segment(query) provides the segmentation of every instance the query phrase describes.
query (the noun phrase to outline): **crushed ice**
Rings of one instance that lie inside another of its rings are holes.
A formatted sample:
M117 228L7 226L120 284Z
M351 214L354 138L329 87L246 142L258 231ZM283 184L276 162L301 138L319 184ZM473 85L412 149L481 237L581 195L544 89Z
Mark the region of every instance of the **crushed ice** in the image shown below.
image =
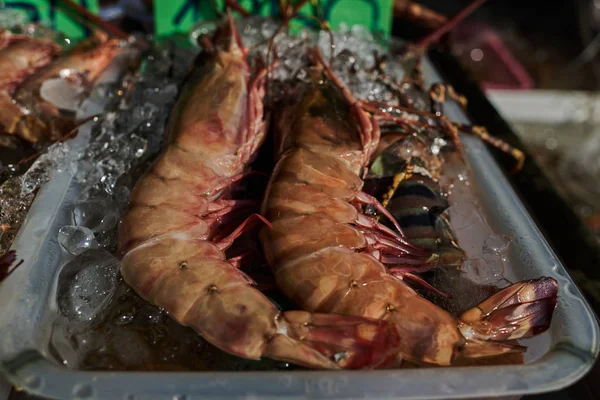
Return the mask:
M343 23L333 32L306 30L290 35L281 31L279 22L252 17L237 20L237 26L242 35L245 47L252 49L250 59L261 59L266 62L280 61L270 75L270 79L283 80L294 78L303 79L310 62L306 56L309 47L318 47L327 62L333 57L333 69L343 83L349 86L352 92L357 98L398 104L393 90L383 81L378 80L377 59L388 52L393 43L375 36L366 28L359 25L349 26ZM388 62L380 64L386 75L393 80L399 82L404 75L404 67L397 62ZM279 32L270 44L271 36L279 30ZM197 31L202 31L206 28L202 26Z
M88 249L79 254L63 267L58 279L57 299L60 312L72 322L90 322L94 320L108 303L116 289L119 269L119 262L112 254L100 249Z
M136 82L117 110L109 113L101 120L93 134L93 140L77 160L78 167L76 179L81 188L81 201L72 207L73 218L76 225L88 228L97 236L100 245L110 251L114 250L114 231L120 215L127 206L130 190L135 180L131 172L144 166L160 149L168 115L178 92L177 88L183 76L170 74L172 63L188 63L193 53L184 50L173 58L165 51L151 56L147 62L146 69Z
M488 254L496 256L500 256L507 251L512 240L510 236L505 234L493 234L486 238L484 243L483 248L484 255Z
M123 290L123 284L119 276L119 262L115 255L115 230L121 213L127 208L130 191L138 177L161 148L167 117L174 103L184 74L197 50L183 49L179 51L158 51L149 56L144 68L131 90L119 99L117 110L106 113L93 128L90 142L83 152L71 156L70 163L80 195L78 200L71 208L72 224L62 227L58 234L58 241L63 248L74 257L62 267L58 282L57 297L60 313L54 325L53 344L60 358L69 365L76 365L86 353L104 346L111 348L124 341L134 348L142 342L125 332L100 338L90 327L105 313L116 291ZM116 319L116 325L128 325L133 319L135 314L125 313ZM153 312L148 312L148 323L162 317L163 312L152 307Z
M89 249L97 247L97 244L93 232L89 229L82 226L71 226L67 225L60 228L58 235L58 242L69 254L77 255Z

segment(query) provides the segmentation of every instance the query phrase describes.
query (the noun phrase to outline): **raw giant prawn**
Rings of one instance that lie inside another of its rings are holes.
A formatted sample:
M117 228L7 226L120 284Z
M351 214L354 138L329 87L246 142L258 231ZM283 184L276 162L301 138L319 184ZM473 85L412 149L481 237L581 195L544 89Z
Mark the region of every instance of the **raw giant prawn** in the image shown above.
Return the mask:
M30 130L21 125L23 121L19 117L22 113L20 107L14 103L12 94L17 86L26 78L40 68L46 66L60 50L57 44L47 39L35 38L23 35L16 35L6 31L1 33L0 50L0 134L15 134L26 140L34 140Z
M52 102L44 98L42 93L44 86L54 80L58 81L63 80L67 81L76 92L70 95L78 96L78 100L82 100L98 78L113 61L116 56L127 49L122 39L112 38L103 32L97 31L94 35L78 44L65 54L54 59L48 64L34 73L25 77L13 90L12 95L15 105L19 108L19 112L13 115L13 121L9 126L7 133L18 135L33 143L43 140L54 141L60 138L76 127L77 123L73 110L62 109Z
M228 22L215 36L213 43L203 40L204 49L195 62L195 67L171 116L165 149L146 175L138 182L132 194L129 209L122 217L119 228L119 250L122 257L121 272L125 281L143 298L163 308L179 323L191 327L208 341L226 352L250 359L268 357L316 368L354 368L378 366L394 356L398 338L394 326L384 321L376 321L360 317L319 314L302 311L280 312L253 284L234 262L226 259L225 252L235 238L248 229L251 221L261 217L252 217L223 239L214 241L216 226L242 203L227 197L227 188L242 177L247 166L263 141L266 127L263 117L264 70L252 74L246 60L246 54L230 14Z
M0 37L0 134L17 136L29 143L48 142L54 141L64 136L77 126L73 109L65 109L49 100L43 94L45 85L65 80L71 88L70 93L61 94L61 99L72 97L68 102L76 106L83 99L98 78L121 52L125 51L128 47L122 39L112 38L103 32L97 31L89 38L79 43L69 51L62 53L58 44L50 40L2 31ZM66 85L59 83L59 90L66 90Z
M362 192L364 170L379 144L379 122L390 118L375 112L366 112L363 104L354 98L333 73L317 49L313 55L317 65L313 70L311 82L300 86L299 100L282 108L276 128L279 157L262 205L262 215L271 222L272 228L263 228L260 234L266 257L273 270L278 287L300 307L311 312L335 313L365 317L391 322L397 327L400 338L399 356L403 359L425 364L450 365L460 357L475 358L524 351L522 347L514 344L513 340L533 336L548 328L556 302L557 281L546 277L516 283L504 289L457 318L426 300L403 281L415 265L424 265L432 260L425 259L428 253L411 245L401 230L392 231L374 219L360 213L364 204L370 204L382 211L383 206ZM392 275L385 266L399 264Z

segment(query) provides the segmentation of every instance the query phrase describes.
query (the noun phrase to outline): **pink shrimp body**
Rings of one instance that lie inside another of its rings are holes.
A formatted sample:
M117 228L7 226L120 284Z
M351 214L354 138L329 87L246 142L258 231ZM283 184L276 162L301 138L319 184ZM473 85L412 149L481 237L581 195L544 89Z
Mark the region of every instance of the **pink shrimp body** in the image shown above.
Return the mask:
M163 308L179 323L191 327L208 341L226 352L250 359L268 357L317 368L355 368L376 366L390 359L397 344L397 334L394 327L386 322L346 316L314 314L303 311L280 312L253 284L247 276L226 259L224 252L235 237L246 229L246 224L222 240L213 242L215 223L226 216L235 204L235 200L227 199L227 187L242 174L264 138L265 128L263 117L263 73L251 74L243 49L230 15L229 23L216 36L217 46L209 46L197 59L195 68L172 114L165 149L148 172L137 184L132 194L129 210L123 215L119 230L119 246L122 256L121 273L126 282L143 298Z
M523 350L518 346L488 341L493 335L493 340L506 340L530 336L547 328L556 302L557 282L549 278L516 284L504 290L483 307L464 314L471 317L462 321L426 300L401 280L389 273L383 263L388 255L421 262L419 251L404 244L400 239L370 223L359 222L356 199L361 196L361 174L380 139L376 120L361 109L359 104L339 82L332 83L332 72L328 69L324 75L319 70L299 101L282 111L284 123L277 124L281 152L263 202L262 213L272 224L272 229L263 228L260 237L267 259L273 270L278 287L300 307L311 312L336 313L390 321L397 327L400 338L399 354L402 358L416 362L449 365L459 356L477 357ZM518 296L526 292L527 301Z

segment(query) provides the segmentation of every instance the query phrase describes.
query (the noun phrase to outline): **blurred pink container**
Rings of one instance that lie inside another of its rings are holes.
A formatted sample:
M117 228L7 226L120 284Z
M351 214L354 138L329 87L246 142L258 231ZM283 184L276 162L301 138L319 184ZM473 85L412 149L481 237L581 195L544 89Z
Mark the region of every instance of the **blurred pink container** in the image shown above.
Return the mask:
M494 89L527 90L534 88L534 83L524 67L513 55L503 42L499 35L490 27L481 23L461 24L452 35L453 46L459 50L459 57L480 77L482 86L485 90Z

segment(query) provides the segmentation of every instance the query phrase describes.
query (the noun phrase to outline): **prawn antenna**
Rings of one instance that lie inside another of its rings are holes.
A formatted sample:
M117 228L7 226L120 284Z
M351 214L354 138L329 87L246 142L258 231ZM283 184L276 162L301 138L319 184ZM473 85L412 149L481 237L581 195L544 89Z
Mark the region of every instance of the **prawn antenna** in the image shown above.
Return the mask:
M90 25L100 29L115 37L127 40L130 36L129 34L119 28L87 10L87 9L71 0L59 0L59 4L67 6L68 10L66 10L69 14L74 16L78 19L83 21L86 25Z

